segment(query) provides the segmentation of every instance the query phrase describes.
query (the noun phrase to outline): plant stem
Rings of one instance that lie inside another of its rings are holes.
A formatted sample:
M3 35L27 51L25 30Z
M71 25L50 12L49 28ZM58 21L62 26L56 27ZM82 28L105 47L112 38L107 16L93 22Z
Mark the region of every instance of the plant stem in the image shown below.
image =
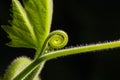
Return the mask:
M26 74L30 73L32 71L41 65L44 65L45 61L59 57L64 56L78 54L88 52L102 50L113 48L120 47L120 41L114 41L110 42L104 43L89 45L85 46L77 47L66 49L56 51L50 52L41 56L39 59L37 59L34 61L28 66L19 74L12 80L19 80L26 76Z
M41 70L44 64L44 62L40 63L40 62L37 61L39 60L36 60L34 61L21 72L11 80L25 80L26 76L30 75L28 74L30 73L34 70L35 70L39 67L41 66L41 69L38 70Z
M27 77L27 78L24 79L28 79L31 80L29 79L33 80L34 78L39 76L39 74L41 71L45 63L45 62L40 63L43 65L40 65L33 70ZM34 54L36 54L34 58L34 60L36 60L38 55L41 54L41 50L38 48L37 50L36 48L36 53ZM30 75L30 79L29 77ZM32 77L31 78L31 76L32 76Z
M83 53L88 52L102 50L113 48L120 47L120 41L118 40L119 41L115 41L104 43L94 44L85 46L77 47L66 49L55 51L49 53L44 55L40 58L40 61L44 61L59 57L64 56L70 55Z
M38 56L41 52L42 51L38 48L37 48L35 53L34 60L38 58Z

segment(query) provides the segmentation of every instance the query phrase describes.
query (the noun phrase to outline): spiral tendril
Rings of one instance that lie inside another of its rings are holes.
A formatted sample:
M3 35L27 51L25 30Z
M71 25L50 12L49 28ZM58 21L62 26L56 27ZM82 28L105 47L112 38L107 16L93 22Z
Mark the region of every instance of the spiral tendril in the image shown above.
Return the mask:
M68 42L68 36L64 31L60 30L56 30L56 31L51 32L49 36L48 43L48 47L49 47L53 49L59 49L64 47Z
M37 57L39 57L44 53L48 52L54 49L58 49L62 48L67 45L68 41L68 37L67 33L61 30L56 30L52 32L51 32L46 39L42 48L42 50L39 56Z

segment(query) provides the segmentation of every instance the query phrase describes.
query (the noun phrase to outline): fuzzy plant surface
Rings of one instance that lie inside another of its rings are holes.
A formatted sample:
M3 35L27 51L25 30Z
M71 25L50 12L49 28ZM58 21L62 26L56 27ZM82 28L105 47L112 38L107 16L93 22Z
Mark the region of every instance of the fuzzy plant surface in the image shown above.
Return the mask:
M105 43L94 44L85 46L81 46L70 48L65 49L62 47L66 46L66 45L68 41L68 37L67 33L61 30L57 30L50 32L52 18L53 8L53 1L51 0L22 0L22 4L19 0L12 0L12 5L11 14L12 20L9 21L10 25L3 25L2 28L7 32L8 36L11 40L7 45L13 47L18 47L31 48L35 49L36 52L35 53L34 59L31 59L25 56L23 56L19 57L12 62L6 71L4 77L0 77L0 80L41 80L39 77L39 75L46 61L53 59L58 57L71 55L83 53L93 51L103 50L106 49L120 47L120 41L113 41Z

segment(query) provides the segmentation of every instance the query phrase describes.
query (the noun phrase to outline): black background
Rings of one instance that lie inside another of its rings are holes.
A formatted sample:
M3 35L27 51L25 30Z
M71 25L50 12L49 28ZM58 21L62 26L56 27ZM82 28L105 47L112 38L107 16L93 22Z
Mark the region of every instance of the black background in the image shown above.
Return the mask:
M54 0L54 10L52 26L51 31L58 29L61 29L67 32L69 36L69 42L67 46L74 46L90 44L101 42L105 42L110 41L119 40L120 36L120 2L117 0L66 0ZM43 80L115 80L119 80L120 78L120 52L120 48L116 48L118 49L113 49L101 51L91 52L85 54L81 54L70 56L55 59L51 60L46 63L41 75L42 79ZM2 76L4 72L5 74L5 70L14 58L24 55L33 58L34 52L35 51L31 49L19 48L15 48L9 47L4 44L10 40L5 36L7 36L5 32L0 28L0 73ZM0 25L6 24L7 25L10 18L10 11L9 11L11 3L11 0L0 0Z

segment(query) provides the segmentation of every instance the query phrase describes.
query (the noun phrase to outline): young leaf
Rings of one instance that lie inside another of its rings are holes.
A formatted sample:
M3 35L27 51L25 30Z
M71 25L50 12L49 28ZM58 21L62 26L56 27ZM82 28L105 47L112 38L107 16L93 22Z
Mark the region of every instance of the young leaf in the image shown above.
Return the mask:
M11 38L11 42L8 43L9 46L16 47L22 47L39 49L40 50L45 40L45 39L48 35L50 30L52 13L52 0L23 0L23 5L17 0L12 0L12 16L13 18L10 22L11 26L3 26L3 28L9 35L10 40Z
M11 38L11 42L8 43L9 46L16 47L21 47L32 48L36 49L36 55L40 55L38 54L40 53L45 40L49 33L51 24L52 14L52 0L23 0L23 5L17 0L12 0L12 18L13 18L10 22L11 26L3 26L3 28L9 35L10 40ZM26 79L29 78L29 76L30 75L37 75L41 68L39 67L37 68L32 72L27 76L26 75ZM34 76L32 77L30 76L32 78L34 78Z
M33 30L33 27L29 20L27 15L26 12L21 4L18 0L12 0L12 11L13 15L12 13L13 20L10 21L11 26L3 26L3 28L9 35L10 40L11 38L11 42L7 44L10 46L17 47L27 47L29 48L34 47L36 46L35 41L36 43L36 38L35 34Z
M30 22L34 27L34 31L37 39L38 48L41 48L45 40L49 33L51 24L52 14L52 0L23 0L23 4L25 8L27 14L29 18Z

